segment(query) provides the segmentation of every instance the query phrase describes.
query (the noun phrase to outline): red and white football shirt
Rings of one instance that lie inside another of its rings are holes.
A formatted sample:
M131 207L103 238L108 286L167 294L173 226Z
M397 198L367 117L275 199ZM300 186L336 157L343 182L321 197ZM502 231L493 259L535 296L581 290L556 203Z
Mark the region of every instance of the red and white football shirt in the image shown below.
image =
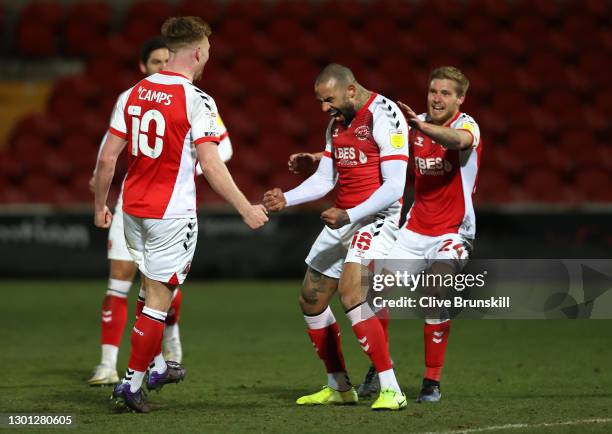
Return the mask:
M420 234L430 236L438 236L451 233L457 233L471 239L475 238L475 216L472 199L475 190L482 149L479 126L472 117L464 113L459 112L444 126L467 131L473 136L472 146L465 150L456 150L446 149L418 130L412 129L410 139L411 154L413 158L415 179L414 190L414 202L409 212L406 228ZM422 114L418 116L423 122L427 120L426 114Z
M119 97L111 118L110 133L128 140L128 172L124 183L123 211L137 217L163 219L193 217L196 213L195 167L197 160L195 146L206 141L219 143L221 134L216 104L211 97L196 87L184 75L163 71L144 79Z
M339 188L335 206L341 209L350 209L366 201L383 183L380 166L383 161L390 160L397 160L408 161L408 126L402 113L395 103L381 95L372 92L370 99L357 113L348 127L332 119L326 133L326 146L324 155L333 159L338 175L338 184ZM399 201L391 205L398 205Z

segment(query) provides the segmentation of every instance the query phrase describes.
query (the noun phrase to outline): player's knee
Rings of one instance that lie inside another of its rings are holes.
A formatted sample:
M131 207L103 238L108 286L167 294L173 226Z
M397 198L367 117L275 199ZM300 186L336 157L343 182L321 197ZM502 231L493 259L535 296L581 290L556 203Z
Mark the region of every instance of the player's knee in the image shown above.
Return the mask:
M111 264L110 277L114 279L126 281L133 281L137 270L136 263L129 261L111 260Z
M303 291L300 295L298 300L301 309L303 313L308 315L313 314L319 313L326 305L326 301L319 299L315 294Z
M357 305L362 303L364 301L364 297L362 295L359 291L348 291L350 292L343 293L340 297L341 303L345 309L350 309Z

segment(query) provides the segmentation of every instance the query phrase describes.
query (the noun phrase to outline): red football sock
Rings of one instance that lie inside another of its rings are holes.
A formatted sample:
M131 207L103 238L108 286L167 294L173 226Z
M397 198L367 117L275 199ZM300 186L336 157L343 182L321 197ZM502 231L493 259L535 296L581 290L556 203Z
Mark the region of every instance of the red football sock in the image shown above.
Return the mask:
M132 347L128 366L130 370L138 371L142 372L146 371L150 363L153 359L160 351L164 328L165 312L159 312L145 307L136 322L132 331L131 340Z
M166 318L166 325L174 325L179 321L180 317L180 312L182 301L182 293L180 288L176 288L175 293L172 300L170 308L168 312L168 316Z
M389 334L388 330L389 324L389 313L388 308L385 307L375 313L378 318L380 322L387 344L388 346L389 340Z
M127 298L110 295L106 295L104 299L102 307L101 328L101 344L108 345L120 346L122 336L127 320Z
M373 313L367 304L364 303L353 308L347 312L347 316L351 321L354 332L363 350L369 357L377 372L383 372L392 369L392 365L384 332L380 321Z
M324 363L328 373L346 372L345 364L341 348L341 340L339 327L335 321L334 323L326 327L317 329L308 329L307 332L319 356Z
M439 382L441 378L441 374L444 362L444 357L447 345L451 322L450 320L439 324L424 324L424 341L425 363L426 367L424 377L425 378Z

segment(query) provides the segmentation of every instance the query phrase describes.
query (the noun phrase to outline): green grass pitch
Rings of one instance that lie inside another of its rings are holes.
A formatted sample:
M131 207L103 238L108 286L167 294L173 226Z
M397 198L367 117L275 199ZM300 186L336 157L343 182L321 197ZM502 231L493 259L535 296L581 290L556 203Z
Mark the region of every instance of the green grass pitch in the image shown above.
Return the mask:
M0 359L3 370L0 399L0 413L69 413L75 415L77 432L274 432L367 433L450 432L483 428L485 432L612 432L612 321L456 321L451 332L442 384L443 402L431 405L414 403L423 370L422 325L417 321L391 321L391 351L399 381L410 399L408 410L395 413L375 413L369 410L370 399L351 407L296 407L294 398L316 390L326 382L323 368L305 334L305 326L296 302L300 281L272 282L211 282L192 279L185 284L181 328L188 377L183 384L167 386L160 394L150 394L153 411L147 415L117 413L109 403L110 388L88 388L86 381L99 357L99 312L106 281L99 280L69 281L0 281L2 313L0 332ZM343 346L351 380L357 384L369 365L337 304L333 305L343 333ZM131 312L119 359L120 376L126 367L132 318ZM132 313L136 289L129 296ZM496 430L486 427L521 424ZM557 425L561 421L575 424Z

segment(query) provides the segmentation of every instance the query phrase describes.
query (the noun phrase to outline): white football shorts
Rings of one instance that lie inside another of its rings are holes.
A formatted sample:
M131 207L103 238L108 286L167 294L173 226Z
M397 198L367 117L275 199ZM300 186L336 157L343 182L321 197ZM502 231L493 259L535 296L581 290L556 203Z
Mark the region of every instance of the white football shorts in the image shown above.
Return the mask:
M183 283L190 269L196 246L198 230L197 218L157 219L140 218L124 213L124 224L127 246L132 258L144 275L150 279L169 284L178 285Z
M426 236L404 228L399 231L396 242L390 251L385 262L385 267L390 271L406 271L415 274L427 269L433 263L437 261L447 261L455 264L456 271L460 271L468 261L471 254L473 240L456 233L445 234L440 236Z
M331 229L325 226L314 243L305 261L308 266L328 277L337 279L341 276L343 264L347 262L358 263L367 266L370 260L375 259L380 260L387 256L397 237L399 216L399 210L394 207L386 212L370 217L356 223L350 224L338 229Z
M117 203L114 211L113 218L108 234L108 240L107 247L108 245L107 258L111 260L133 261L132 257L129 252L127 246L124 232L124 228L122 204L122 190L118 197Z

